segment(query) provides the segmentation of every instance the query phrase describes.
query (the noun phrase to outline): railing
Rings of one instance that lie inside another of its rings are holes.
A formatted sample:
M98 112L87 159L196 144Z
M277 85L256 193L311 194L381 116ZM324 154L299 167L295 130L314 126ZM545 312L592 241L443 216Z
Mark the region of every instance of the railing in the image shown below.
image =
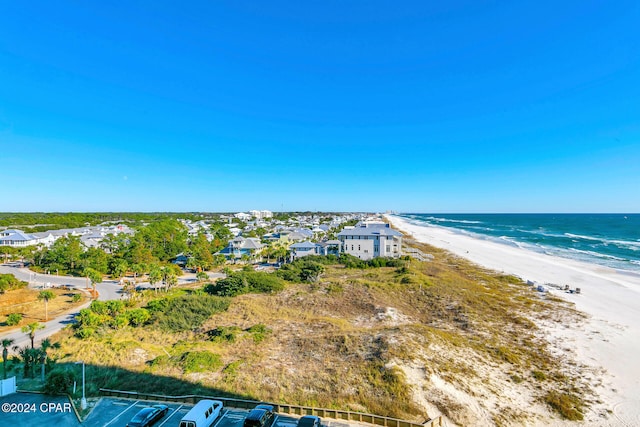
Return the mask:
M434 259L433 255L424 253L418 249L411 247L406 247L404 248L403 249L403 253L412 257L420 261L429 261Z
M276 412L280 413L298 415L316 415L320 417L360 422L387 427L442 427L442 420L440 416L429 420L422 424L388 417L349 411L301 406L296 405L276 404L268 403L274 406ZM210 399L222 401L225 406L244 409L251 409L261 402L256 401L222 397L216 397L197 395L175 396L169 396L146 393L105 389L100 388L100 393L104 396L133 399L195 404L202 399Z

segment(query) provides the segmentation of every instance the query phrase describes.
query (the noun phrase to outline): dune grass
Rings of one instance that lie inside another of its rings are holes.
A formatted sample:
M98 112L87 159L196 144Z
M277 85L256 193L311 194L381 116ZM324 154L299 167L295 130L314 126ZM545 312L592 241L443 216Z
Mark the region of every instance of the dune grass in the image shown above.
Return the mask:
M586 404L577 397L578 380L563 373L561 362L551 355L533 320L560 312L575 315L571 307L562 302L541 298L519 279L485 270L438 249L419 244L421 251L435 255L432 262L410 261L406 266L359 269L327 264L319 281L309 284L289 284L277 294L245 294L232 298L226 310L218 310L196 326L169 330L153 323L142 327L103 331L82 341L66 330L57 339L61 346L56 354L60 361L85 360L97 369L95 386L174 394L187 393L206 388L259 400L355 410L408 419L422 420L429 415L412 397L411 388L404 374L396 365L420 360L425 366L425 376L437 375L471 394L475 393L469 379L483 379L480 368L485 365L501 368L510 382L538 390L539 398L564 417L575 420ZM107 376L109 369L138 373L148 380L143 386L124 375ZM441 413L454 413L455 402L441 398ZM499 417L522 417L521 412L503 413ZM139 301L143 306L155 296L149 295ZM195 358L193 370L184 366ZM180 386L173 389L173 381L180 381Z

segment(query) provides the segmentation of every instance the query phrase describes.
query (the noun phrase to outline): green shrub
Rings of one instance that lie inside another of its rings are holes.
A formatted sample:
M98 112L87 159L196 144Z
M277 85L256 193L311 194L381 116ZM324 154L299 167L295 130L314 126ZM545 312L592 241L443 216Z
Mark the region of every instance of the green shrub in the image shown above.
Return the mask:
M95 300L90 304L90 310L94 313L98 314L99 315L107 315L109 312L107 304L103 301Z
M149 311L143 308L134 308L136 309L129 310L125 313L124 313L129 323L135 326L140 326L146 323L151 317Z
M82 295L79 293L74 293L72 299L73 302L78 302L82 299Z
M83 339L89 338L90 337L94 335L96 331L95 328L89 327L81 327L76 330L75 334L78 338Z
M127 315L125 314L119 314L111 320L110 325L115 329L120 329L128 325L129 323L129 319Z
M18 289L26 287L29 284L25 281L18 280L16 277L11 274L0 274L0 294L1 294L7 291L12 290Z
M79 310L80 311L76 319L78 321L75 325L76 328L89 327L94 328L104 324L108 317L103 315L100 315L93 311L92 308Z
M216 370L222 366L221 359L219 355L206 351L191 351L183 354L180 361L183 369L185 373L203 372Z
M19 313L12 313L7 316L6 323L9 326L14 326L19 324L23 317L23 315Z
M162 312L166 310L169 304L169 300L166 298L161 298L163 299L153 300L149 301L146 308L152 313L157 312Z
M105 308L107 312L107 314L113 317L114 317L123 312L125 308L125 305L123 301L117 300L110 300L105 302Z
M156 311L153 316L155 323L162 329L175 332L193 330L198 328L213 314L227 310L230 302L228 299L209 295L185 295L180 297L174 298L168 301L165 311Z
M64 368L55 368L47 374L43 391L47 394L53 395L56 394L67 394L72 392L75 379L73 374L68 370Z
M284 284L280 276L272 273L249 271L232 272L227 278L221 279L213 284L209 284L204 287L204 291L212 295L223 296L228 296L230 297L247 293L273 293L278 292L284 289Z
M208 332L208 334L210 337L211 341L218 342L228 342L232 343L235 342L240 328L236 327L237 326L227 327L222 326L214 329Z
M272 332L272 330L268 328L263 324L256 324L247 329L247 332L251 333L253 337L254 343L259 343L263 341L266 337L266 336Z

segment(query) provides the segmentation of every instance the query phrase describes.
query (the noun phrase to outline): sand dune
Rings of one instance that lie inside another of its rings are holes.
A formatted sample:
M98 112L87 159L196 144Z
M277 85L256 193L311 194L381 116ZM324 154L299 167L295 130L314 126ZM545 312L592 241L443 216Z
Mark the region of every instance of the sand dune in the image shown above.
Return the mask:
M549 283L581 289L580 294L566 292L550 287L551 292L575 304L576 308L588 315L589 319L584 325L543 325L550 341L560 342L564 351L571 353L577 361L595 369L604 368L599 384L593 384L603 403L593 405L582 425L605 426L640 426L640 363L638 359L640 352L640 275L547 255L455 232L441 227L414 225L402 217L388 216L394 227L410 234L417 240L449 251L487 268L515 275L538 284Z

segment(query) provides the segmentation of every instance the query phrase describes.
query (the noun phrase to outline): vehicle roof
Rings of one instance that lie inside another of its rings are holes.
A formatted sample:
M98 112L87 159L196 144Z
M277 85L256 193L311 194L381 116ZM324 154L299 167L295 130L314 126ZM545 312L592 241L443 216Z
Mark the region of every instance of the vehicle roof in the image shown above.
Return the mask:
M299 419L297 425L300 426L304 427L313 426L317 420L318 424L320 422L320 418L316 416L312 415L306 415L308 416L304 416Z
M265 404L259 404L253 409L265 409L271 411L275 410L273 405Z
M259 408L255 408L247 415L246 419L259 420L264 414L268 412L266 409Z
M144 418L151 412L155 411L156 409L157 408L147 407L142 409L133 417L132 421L135 421L140 420Z

